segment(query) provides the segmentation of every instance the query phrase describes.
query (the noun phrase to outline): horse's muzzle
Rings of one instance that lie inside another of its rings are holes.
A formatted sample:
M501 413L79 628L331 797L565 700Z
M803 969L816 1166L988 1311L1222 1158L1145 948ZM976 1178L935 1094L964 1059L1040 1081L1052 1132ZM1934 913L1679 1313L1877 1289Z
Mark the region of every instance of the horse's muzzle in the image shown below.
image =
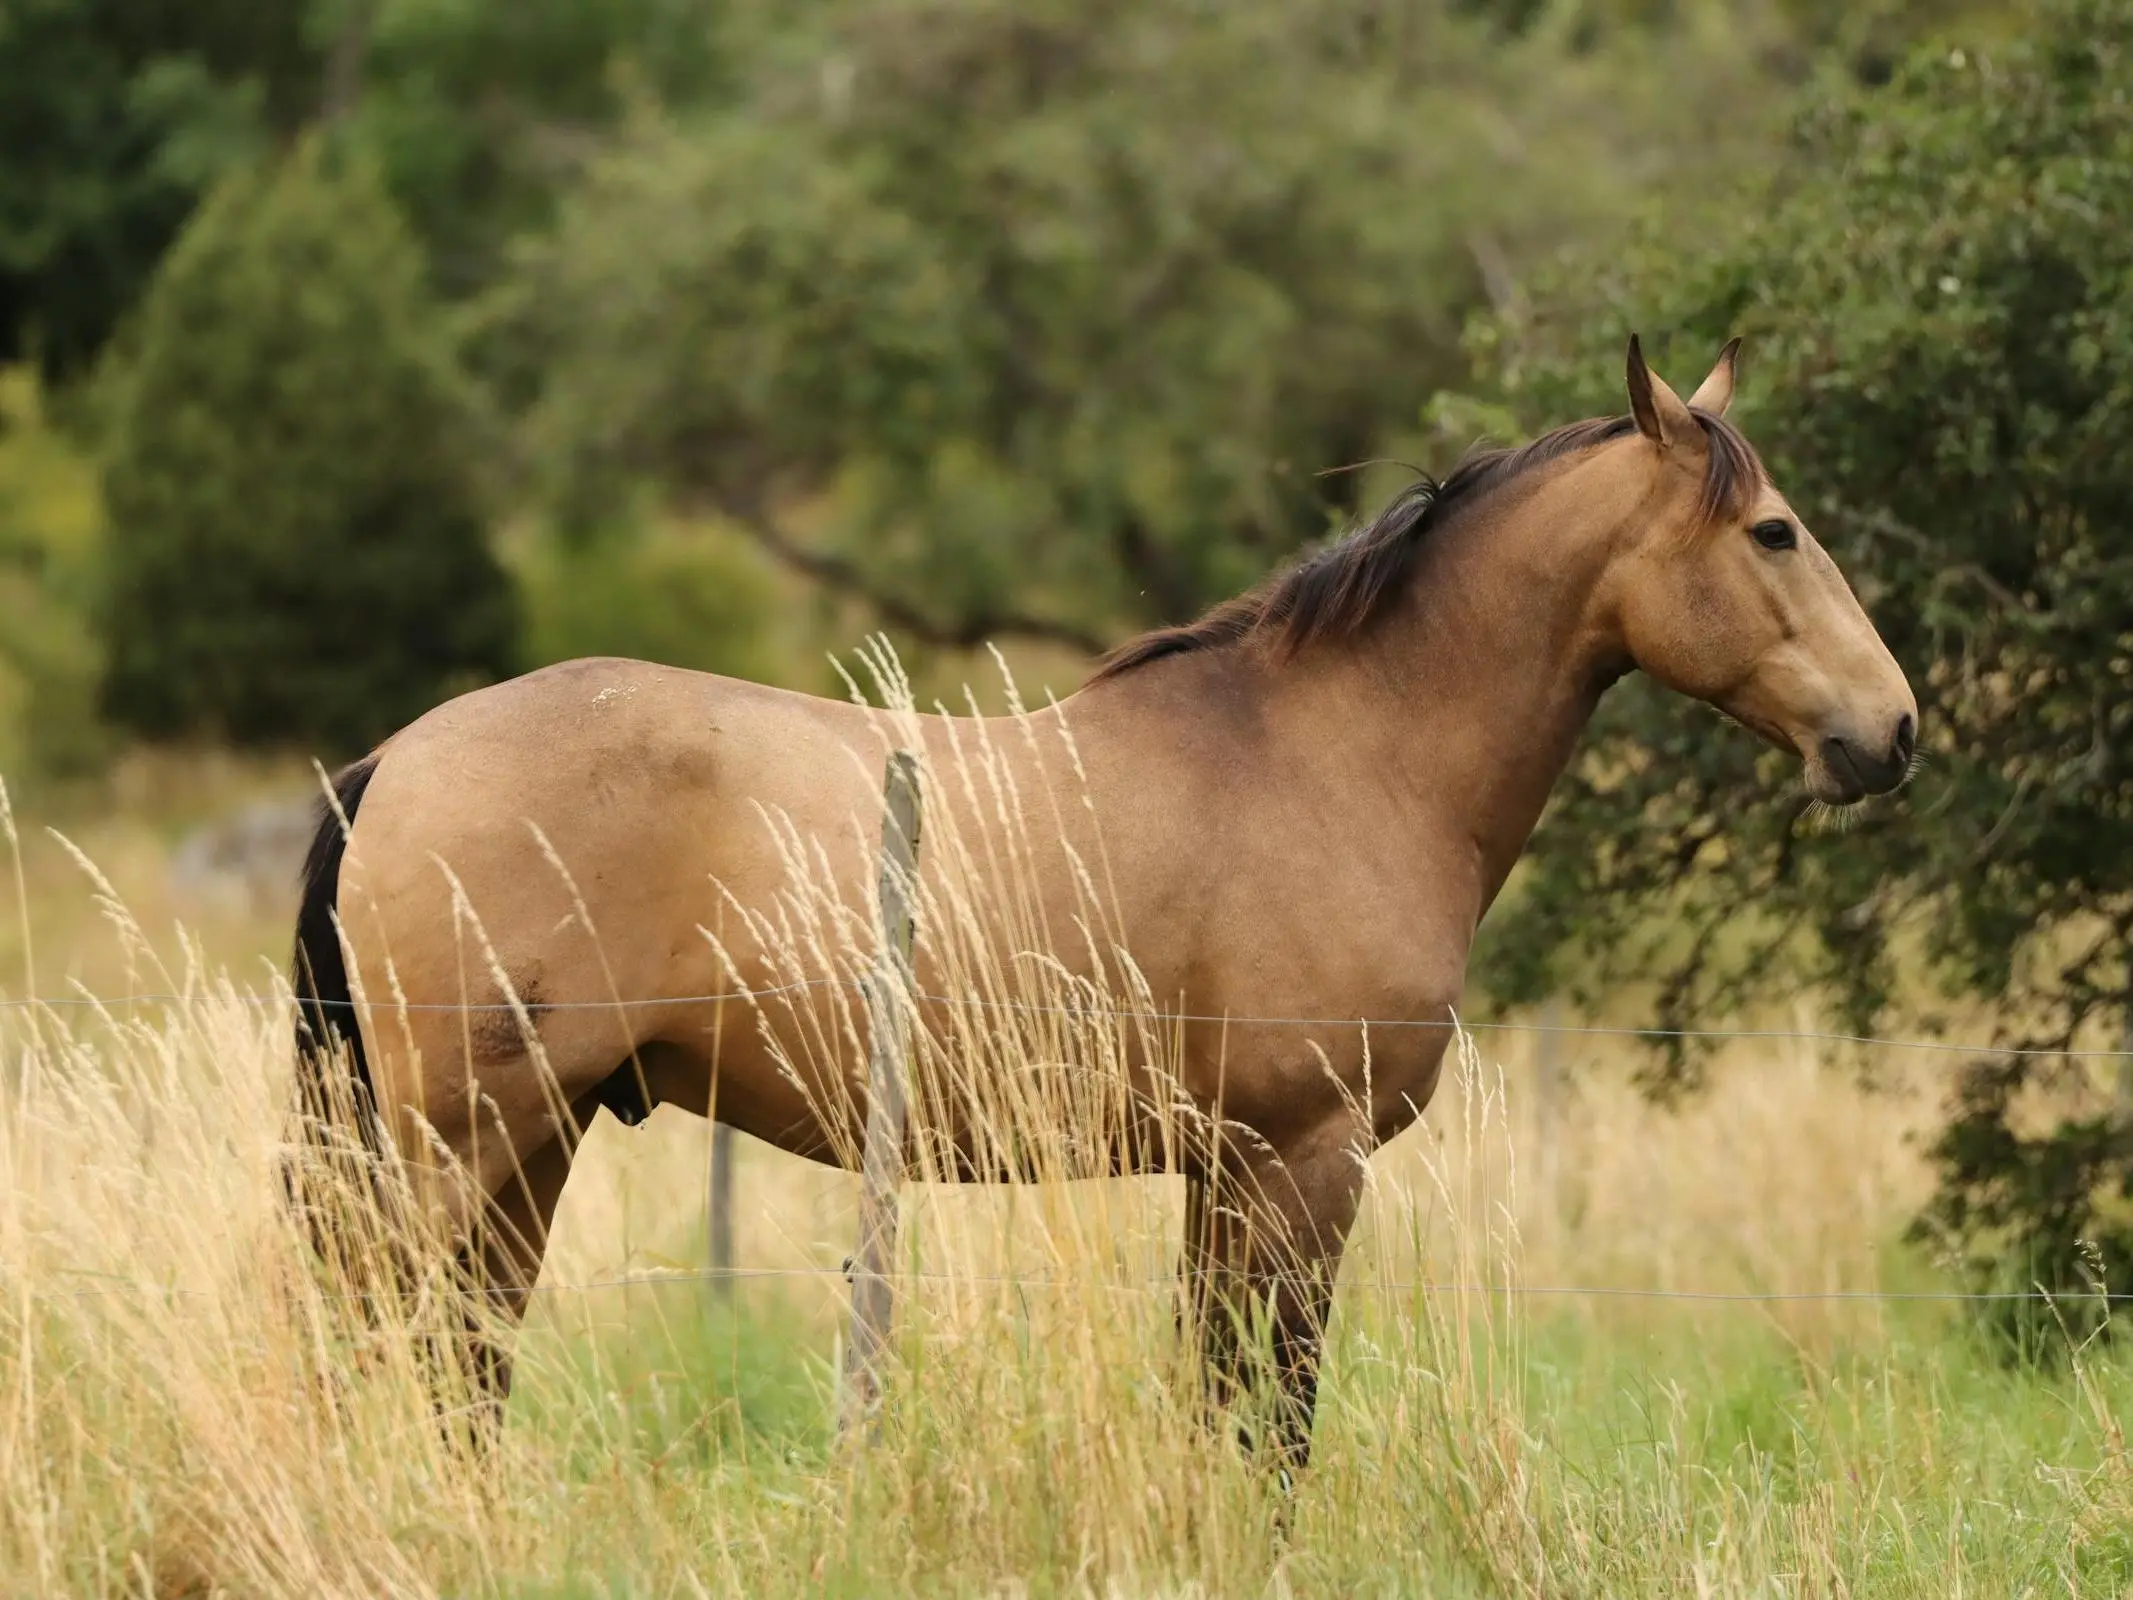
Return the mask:
M1915 749L1916 726L1912 714L1902 713L1878 753L1845 735L1827 735L1820 744L1821 764L1834 792L1822 797L1844 805L1868 795L1886 794L1899 786L1909 774Z

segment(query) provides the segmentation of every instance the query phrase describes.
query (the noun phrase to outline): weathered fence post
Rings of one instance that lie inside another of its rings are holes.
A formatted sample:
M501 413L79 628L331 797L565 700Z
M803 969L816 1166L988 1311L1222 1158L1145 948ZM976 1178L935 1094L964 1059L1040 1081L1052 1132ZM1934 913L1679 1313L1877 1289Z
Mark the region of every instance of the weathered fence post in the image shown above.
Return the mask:
M1536 1119L1535 1124L1535 1167L1544 1228L1552 1232L1560 1221L1559 1158L1561 1075L1561 1001L1552 993L1544 1004L1534 1042Z
M731 1301L733 1289L732 1277L734 1265L732 1199L733 1130L722 1122L713 1121L708 1186L708 1249L713 1298L721 1303Z
M910 1046L912 970L920 806L917 758L901 748L890 755L885 778L884 849L879 883L880 949L867 993L870 1029L867 1120L863 1153L858 1245L851 1265L852 1319L846 1355L840 1429L848 1434L872 1412L880 1396L880 1361L889 1339L893 1308L889 1271L895 1254L906 1113L904 1078Z

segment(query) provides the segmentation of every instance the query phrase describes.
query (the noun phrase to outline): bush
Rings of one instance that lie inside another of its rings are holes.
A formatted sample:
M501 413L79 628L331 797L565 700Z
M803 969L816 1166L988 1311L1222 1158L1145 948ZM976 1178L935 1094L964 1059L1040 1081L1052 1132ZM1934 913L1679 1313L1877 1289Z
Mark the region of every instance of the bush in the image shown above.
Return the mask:
M102 524L94 462L45 418L42 392L32 368L0 369L0 772L12 783L29 776L70 777L93 770L107 753L107 734L93 712L103 657L93 624L94 581Z
M337 754L357 751L446 695L509 670L515 611L507 578L489 549L471 466L476 454L472 412L448 359L444 326L425 289L423 255L370 171L312 143L281 164L228 181L206 204L164 264L112 373L114 414L106 483L110 522L105 708L119 724L152 738L210 737L248 746L296 741Z
M594 655L626 656L697 670L761 679L778 676L764 625L774 603L770 576L759 557L710 531L607 529L593 537L531 541L510 558L525 599L526 651L530 661L544 663Z
M1526 320L1485 330L1481 350L1528 421L1619 409L1620 349L1630 328L1671 335L1676 376L1697 374L1726 335L1747 336L1742 416L1782 488L1848 571L1918 693L1929 768L1907 794L1864 810L1846 837L1817 836L1800 802L1781 803L1787 760L1628 690L1612 697L1537 846L1527 893L1494 933L1502 986L1531 994L1551 979L1533 955L1582 945L1602 981L1656 976L1668 1024L1727 1013L1748 989L1817 980L1863 1031L1887 1008L1906 963L1921 962L1955 994L1993 1003L2009 1040L2042 1052L1972 1069L1954 1123L1935 1149L1944 1185L1921 1230L1962 1240L1988 1282L2009 1274L2079 1293L2099 1268L2120 1288L2133 1271L2133 1117L2068 1049L2118 1043L2133 1014L2133 764L2119 758L2133 729L2133 566L2126 553L2133 493L2133 285L2123 219L2133 208L2133 0L2051 0L2005 52L1946 46L1921 53L1881 92L1836 94L1810 109L1781 181L1696 221L1675 214L1638 249L1563 279ZM2029 1130L2016 1108L2040 1090L2085 1112L2053 1133ZM1641 905L1679 918L1661 944L1621 938L1623 914Z

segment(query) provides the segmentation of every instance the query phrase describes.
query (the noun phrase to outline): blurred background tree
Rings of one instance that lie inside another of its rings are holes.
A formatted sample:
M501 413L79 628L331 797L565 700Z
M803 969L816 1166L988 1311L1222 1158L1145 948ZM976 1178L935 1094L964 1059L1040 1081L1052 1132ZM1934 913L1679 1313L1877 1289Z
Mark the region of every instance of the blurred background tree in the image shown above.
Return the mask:
M272 135L293 129L312 111L317 65L299 5L257 5L251 0L10 0L0 11L0 265L0 362L35 357L50 375L81 371L138 296L192 209L222 175L255 155Z
M476 479L481 439L427 294L420 251L364 162L308 142L289 158L225 180L173 248L111 373L106 709L120 726L151 736L217 739L242 746L298 740L335 756L354 755L450 693L508 673L514 662L513 595L491 547Z
M524 611L524 649L529 659L546 662L600 655L638 656L689 669L770 680L790 665L779 646L790 630L778 624L785 601L759 553L722 530L624 521L563 538L537 533L511 541L505 559L518 580Z
M748 6L701 0L338 0L319 13L313 32L330 37L339 65L326 90L332 110L379 164L403 209L424 238L437 283L451 296L480 290L500 271L512 239L545 228L561 194L608 143L632 93L674 105L693 105L727 96L736 64L729 37L745 30Z
M1123 628L1192 616L1355 509L1357 479L1323 475L1410 437L1421 400L1465 375L1460 328L1477 305L1516 298L1528 266L1643 201L1654 184L1705 178L1758 146L1772 123L1739 113L1763 81L1757 33L1778 23L1750 10L1722 28L1604 29L1591 43L1505 28L1462 7L1247 0L1221 7L1014 0L901 0L817 7L756 59L737 93L702 107L644 104L562 199L556 228L526 243L502 286L486 347L497 366L527 376L529 436L561 507L597 512L627 484L654 482L677 503L719 513L808 579L862 596L907 637L955 648L1006 634L1092 650Z
M1655 1021L1680 1028L1803 977L1861 1031L1881 1019L1902 975L1932 974L1950 997L1986 997L2007 1041L2043 1053L1981 1062L1968 1073L1959 1116L1935 1149L1945 1183L1925 1227L1969 1242L1985 1272L2073 1292L2100 1266L2119 1287L2133 1278L2133 1112L2117 1074L2055 1052L2121 1043L2133 1019L2133 709L2133 274L2122 219L2133 210L2133 7L2122 0L2053 0L2009 49L1946 47L1914 57L1885 88L1819 95L1796 126L1781 167L1706 204L1707 226L1686 228L1678 210L1627 249L1583 261L1537 286L1530 307L1476 329L1478 366L1532 423L1613 406L1611 363L1630 328L1665 329L1673 371L1691 376L1730 333L1748 339L1741 418L1780 483L1850 575L1918 690L1929 768L1907 798L1869 810L1839 838L1802 802L1771 804L1788 785L1788 759L1634 685L1611 697L1530 858L1523 892L1493 931L1489 977L1507 998L1534 997L1571 980L1594 992L1632 983L1656 988ZM2058 1129L2021 1131L2024 1091L2074 1078L2094 1112Z
M95 771L115 743L98 714L97 692L104 661L96 614L102 510L96 460L47 416L44 394L32 369L20 367L0 372L0 776L32 772L70 778Z

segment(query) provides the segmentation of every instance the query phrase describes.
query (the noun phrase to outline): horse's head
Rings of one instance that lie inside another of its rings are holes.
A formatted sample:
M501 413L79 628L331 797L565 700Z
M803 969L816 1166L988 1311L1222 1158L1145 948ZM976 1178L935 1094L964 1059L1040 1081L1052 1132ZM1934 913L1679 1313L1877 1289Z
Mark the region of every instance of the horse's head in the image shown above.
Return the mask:
M1633 336L1628 351L1628 390L1637 432L1615 448L1624 469L1649 475L1649 490L1617 566L1615 604L1625 646L1638 667L1674 689L1708 702L1778 746L1799 753L1810 793L1827 803L1846 804L1896 788L1911 770L1917 707L1908 684L1839 570L1774 485L1739 432L1723 420L1733 394L1737 340L1729 344L1687 404L1650 371Z

